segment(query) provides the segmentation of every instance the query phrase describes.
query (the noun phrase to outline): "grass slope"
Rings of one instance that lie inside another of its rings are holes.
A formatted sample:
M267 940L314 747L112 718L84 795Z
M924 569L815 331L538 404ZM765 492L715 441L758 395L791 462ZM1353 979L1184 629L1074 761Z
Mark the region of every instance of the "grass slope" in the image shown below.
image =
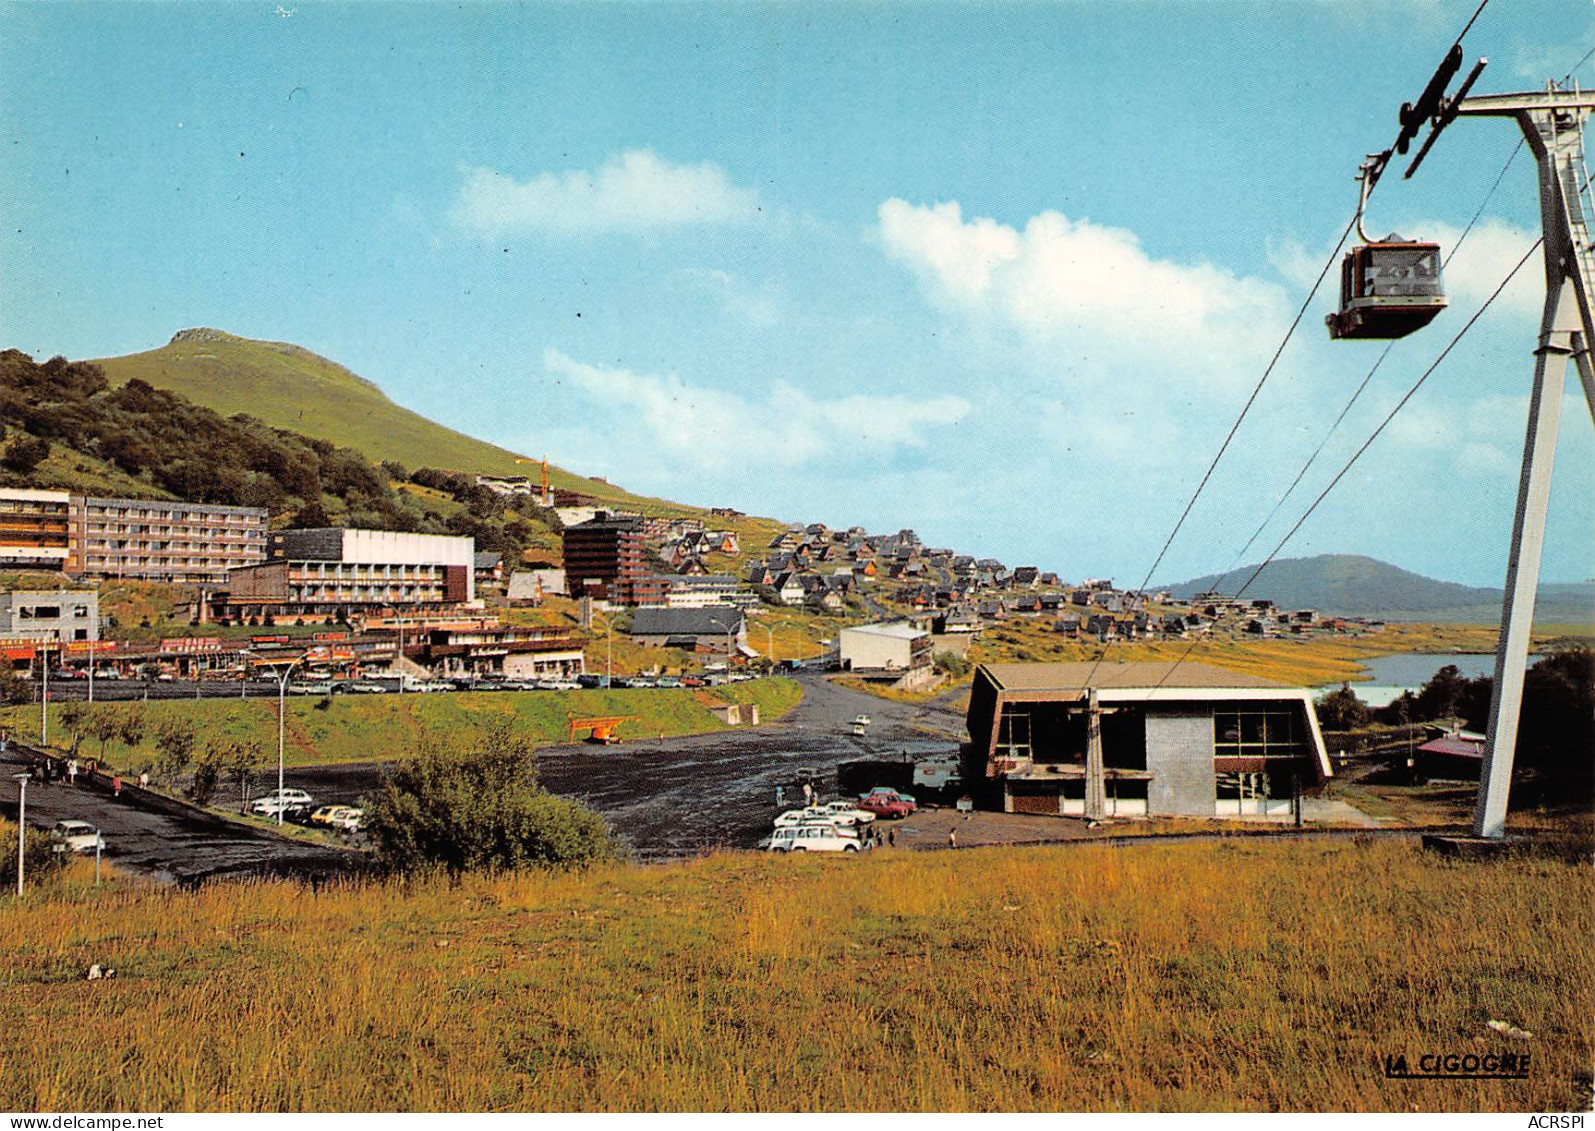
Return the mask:
M516 454L450 429L390 401L376 385L336 363L296 345L241 338L218 330L200 329L180 331L166 346L136 354L96 360L114 386L138 378L157 388L171 389L226 416L244 412L271 425L355 448L374 460L397 460L412 469L421 466L500 475L528 475L537 469L515 462ZM615 486L549 468L552 484L613 499L630 498Z
M301 697L288 700L285 730L285 758L290 765L325 764L396 759L430 738L445 740L495 719L509 719L540 747L567 742L569 716L636 715L640 721L623 724L618 731L622 739L707 733L727 729L688 688L564 692L497 692L333 697L325 710L318 707L319 700ZM144 742L133 749L114 742L106 750L113 767L132 770L155 761L154 737L162 724L175 719L190 722L198 733L200 750L233 740L253 741L276 756L276 698L150 701L136 705L147 724ZM772 721L796 705L801 696L800 684L782 676L711 689L720 700L758 704L762 721ZM39 736L38 709L18 707L0 710L0 719L24 740ZM125 709L124 704L83 705L86 712ZM84 754L98 755L98 742L85 740ZM52 739L63 742L59 719L52 722Z
M195 892L83 886L0 903L0 1093L6 1110L1236 1110L1543 1111L1587 1108L1595 1015L1595 879L1587 865L1538 856L1456 865L1396 841L1317 840L947 852L882 851L860 860L715 857L667 867L605 866L580 875L534 874L308 891L292 884L212 885ZM1532 1053L1527 1080L1391 1081L1382 1076L1385 1055L1429 1053ZM1504 1020L1534 1034L1517 1042L1491 1031L1486 1022ZM117 967L115 982L83 981L91 962Z

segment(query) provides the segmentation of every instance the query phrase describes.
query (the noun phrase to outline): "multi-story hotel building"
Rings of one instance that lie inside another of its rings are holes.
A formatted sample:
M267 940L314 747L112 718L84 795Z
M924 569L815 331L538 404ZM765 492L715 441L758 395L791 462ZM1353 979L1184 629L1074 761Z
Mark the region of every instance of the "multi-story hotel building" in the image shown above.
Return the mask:
M311 620L408 608L457 606L475 600L473 571L474 539L463 537L335 528L283 531L272 536L272 560L231 570L226 589L214 595L209 611L219 618L271 616L280 622L287 619Z
M662 605L666 602L669 580L648 574L645 554L645 538L641 519L634 516L617 516L600 512L593 520L566 527L563 534L563 557L569 591L572 596L589 596L618 605Z
M72 502L71 552L66 571L80 576L131 579L175 583L224 584L231 569L262 562L266 558L268 513L265 509L168 501L73 496Z
M70 495L64 491L24 488L0 488L0 568L29 568L59 571L66 569L70 555Z

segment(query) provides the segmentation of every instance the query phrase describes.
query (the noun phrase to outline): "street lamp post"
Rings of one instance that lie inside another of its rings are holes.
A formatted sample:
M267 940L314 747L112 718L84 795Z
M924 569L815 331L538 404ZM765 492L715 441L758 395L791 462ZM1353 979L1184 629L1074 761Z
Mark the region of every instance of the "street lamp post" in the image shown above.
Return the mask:
M47 645L41 645L39 653L41 659L42 675L41 710L41 745L48 746L48 713L49 691L48 679L49 671L49 651Z
M773 627L767 624L759 626L767 633L767 656L772 668L776 665L777 661L774 653L773 644Z
M280 827L284 822L283 811L285 724L285 707L286 685L293 668L303 661L304 656L291 662L278 678L279 686L278 717L277 801L276 809L277 823Z
M23 895L24 885L25 852L26 836L25 811L26 788L29 780L29 774L16 774L13 779L18 782L19 788L17 879L17 894L19 898Z
M611 614L606 614L606 674L604 687L607 691L612 685L612 618Z

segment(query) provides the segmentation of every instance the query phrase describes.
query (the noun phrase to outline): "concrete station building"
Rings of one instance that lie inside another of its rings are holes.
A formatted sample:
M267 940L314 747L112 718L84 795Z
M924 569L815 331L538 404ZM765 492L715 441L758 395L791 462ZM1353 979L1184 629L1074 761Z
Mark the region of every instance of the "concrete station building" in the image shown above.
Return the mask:
M92 642L100 640L98 594L95 590L61 590L57 591L22 591L0 592L0 638L17 641L69 642Z
M976 669L967 716L965 783L984 783L987 803L1009 812L1088 816L1289 817L1302 792L1332 775L1310 691L1199 663L989 663Z

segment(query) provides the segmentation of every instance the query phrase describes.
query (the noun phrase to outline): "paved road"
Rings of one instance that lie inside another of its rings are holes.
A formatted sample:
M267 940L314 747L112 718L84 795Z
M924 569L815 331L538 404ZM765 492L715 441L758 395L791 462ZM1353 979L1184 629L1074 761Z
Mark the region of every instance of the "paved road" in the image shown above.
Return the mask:
M100 829L107 845L103 857L108 863L169 882L192 883L213 877L256 875L307 875L335 872L359 863L355 854L323 846L289 841L263 830L252 829L154 798L142 801L136 788L125 788L121 799L113 798L108 781L80 776L77 785L30 783L27 792L28 826L45 830L61 819L87 820ZM0 813L15 821L18 805L10 776L26 769L25 757L14 749L0 757L0 770L5 776L5 801L0 803Z
M208 698L277 698L278 686L275 680L250 680L243 684L238 679L209 681L112 680L98 679L94 682L94 701L99 702L116 702ZM49 688L51 704L73 701L85 701L88 697L89 685L87 679L58 679L52 675Z
M553 792L582 799L603 814L642 858L687 854L714 847L748 847L770 830L776 785L794 783L799 769L814 769L832 783L837 763L857 758L923 754L955 749L963 716L941 701L921 706L886 701L837 686L816 672L799 672L805 698L781 720L759 728L653 741L629 741L619 746L569 745L539 750L540 781ZM380 763L298 768L287 775L288 784L329 802L352 803L381 784ZM851 735L852 719L861 712L873 719L866 738Z
M963 717L945 703L912 706L877 699L831 684L819 672L800 672L805 697L785 718L759 728L614 746L572 745L539 751L540 779L553 792L583 799L605 815L642 858L655 858L690 853L716 846L748 847L769 830L776 785L794 782L799 768L814 769L830 782L837 763L862 756L885 757L947 750L955 746ZM102 828L108 844L107 859L131 869L183 881L265 871L310 872L330 870L347 863L348 856L331 849L285 841L268 833L188 813L170 804L165 811L137 803L131 790L118 802L107 791L55 784L29 788L29 824L44 828L66 817L88 820ZM354 802L380 785L382 765L366 764L290 769L286 782L326 802ZM864 712L873 719L866 738L851 735L852 718ZM0 758L5 773L15 773L23 766L15 753ZM276 787L274 768L260 776L259 790ZM9 798L0 811L15 814L14 793Z

